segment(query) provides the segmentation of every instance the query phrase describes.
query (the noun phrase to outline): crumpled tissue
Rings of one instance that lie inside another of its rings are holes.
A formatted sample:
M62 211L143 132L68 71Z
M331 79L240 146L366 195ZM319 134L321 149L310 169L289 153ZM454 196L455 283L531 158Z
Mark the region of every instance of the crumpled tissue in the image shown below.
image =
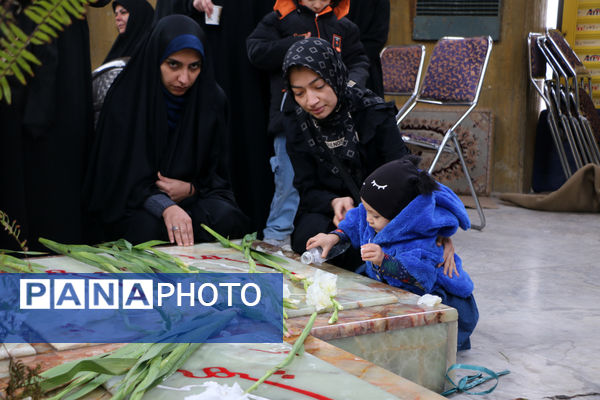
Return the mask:
M210 381L202 384L206 389L203 393L185 397L184 400L270 400L266 398L244 393L244 392L236 381L230 388L228 385L221 385L214 381Z
M423 305L432 307L436 305L441 303L442 299L438 296L436 295L426 294L422 296L417 300L417 305Z

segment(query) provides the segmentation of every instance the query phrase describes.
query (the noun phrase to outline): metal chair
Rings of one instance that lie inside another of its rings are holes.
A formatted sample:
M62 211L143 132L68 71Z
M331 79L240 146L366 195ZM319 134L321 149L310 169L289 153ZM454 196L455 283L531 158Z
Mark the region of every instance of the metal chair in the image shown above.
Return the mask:
M530 81L545 103L548 110L547 119L550 128L550 132L566 179L568 179L572 174L565 150L564 142L566 135L564 134L560 125L561 117L558 112L558 107L551 94L554 92L555 82L546 79L546 69L547 63L543 51L538 44L538 40L543 40L544 35L540 33L532 33L528 35L527 41L528 45L529 77Z
M457 120L445 133L441 141L428 139L427 142L421 138L403 132L403 140L406 135L409 143L426 148L432 148L436 150L436 154L427 172L432 173L443 151L449 147L457 154L474 200L480 220L480 225L472 224L472 228L482 230L486 224L485 217L476 192L467 166L465 162L462 149L456 135L455 130L472 110L476 107L484 78L492 47L492 40L490 36L465 38L459 37L445 37L439 40L436 44L416 100L397 121L399 126L403 120L418 103L426 103L447 106L461 106L466 108Z
M384 94L388 95L401 96L410 96L397 113L396 118L398 120L402 118L407 110L416 101L425 58L425 46L421 45L408 45L404 46L387 46L381 51L380 56L382 66Z
M555 70L561 74L558 78L561 83L560 87L564 90L560 97L564 97L565 105L564 104L565 113L571 125L575 147L573 151L576 155L576 162L578 169L588 163L600 164L600 150L594 133L587 117L582 111L582 97L586 97L586 104L591 92L591 75L580 60L563 36L561 32L555 29L548 29L544 42L549 53L551 63L555 64ZM588 113L591 118L595 117Z

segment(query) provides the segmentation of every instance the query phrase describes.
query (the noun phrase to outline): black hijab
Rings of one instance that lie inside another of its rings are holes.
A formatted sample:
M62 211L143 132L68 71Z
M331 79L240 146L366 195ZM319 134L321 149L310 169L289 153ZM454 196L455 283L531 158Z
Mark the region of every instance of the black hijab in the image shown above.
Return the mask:
M130 57L139 43L143 41L143 38L151 28L154 16L154 11L151 5L145 0L115 0L111 3L114 11L119 4L129 12L129 16L125 32L118 35L103 63L122 57Z
M348 86L348 71L339 54L323 39L311 37L294 43L287 51L283 64L283 75L290 98L294 98L289 81L290 68L295 67L305 67L313 71L330 85L338 98L337 106L331 114L322 119L317 119L300 107L294 100L295 108L295 117L304 137L310 148L326 160L330 159L328 153L343 161L355 174L360 167L360 155L358 149L360 140L351 113L376 105L384 105L384 100L368 90ZM331 170L336 176L339 172L337 166L333 163L328 163Z
M128 209L139 208L150 195L160 193L155 184L158 170L163 176L192 182L200 196L209 191L228 189L227 181L221 178L224 174L222 162L222 142L225 136L225 96L215 80L211 62L211 57L205 44L204 35L198 24L190 18L182 15L171 15L160 20L118 77L107 94L99 119L96 139L92 148L91 161L86 175L85 192L88 210L106 223L114 222L123 217ZM163 91L160 69L160 64L164 58L182 47L172 46L191 36L199 39L204 47L201 71L195 82L185 94L174 129L169 129L168 100Z

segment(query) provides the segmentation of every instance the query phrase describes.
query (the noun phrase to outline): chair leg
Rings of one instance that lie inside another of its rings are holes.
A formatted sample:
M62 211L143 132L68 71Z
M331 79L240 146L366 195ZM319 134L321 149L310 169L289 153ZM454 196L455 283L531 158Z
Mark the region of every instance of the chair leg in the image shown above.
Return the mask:
M455 145L463 170L473 198L475 202L476 207L480 220L480 225L471 224L471 228L477 230L482 231L486 224L485 216L477 195L469 172L463 156L461 147L455 134L452 138Z
M466 163L462 154L462 150L454 131L449 131L444 136L437 151L433 161L428 170L429 175L433 173L434 168L438 161L445 146L449 139L452 139L455 149L460 161L466 179L470 189L471 194L475 202L476 207L480 220L480 225L471 224L471 229L482 230L486 224L485 216L474 187Z
M560 162L566 179L568 179L572 174L571 170L566 154L562 139L560 134L560 130L557 124L557 116L554 108L550 103L548 110L547 118L552 138L559 157Z

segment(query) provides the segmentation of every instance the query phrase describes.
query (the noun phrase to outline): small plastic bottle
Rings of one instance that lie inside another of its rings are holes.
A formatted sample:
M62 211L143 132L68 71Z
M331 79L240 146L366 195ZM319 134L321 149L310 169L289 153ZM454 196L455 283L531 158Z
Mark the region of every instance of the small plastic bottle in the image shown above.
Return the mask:
M321 265L323 262L335 257L347 250L350 245L349 241L343 242L337 244L331 248L326 258L324 260L321 256L323 250L320 246L306 251L302 254L300 259L301 263L306 264L312 264Z

